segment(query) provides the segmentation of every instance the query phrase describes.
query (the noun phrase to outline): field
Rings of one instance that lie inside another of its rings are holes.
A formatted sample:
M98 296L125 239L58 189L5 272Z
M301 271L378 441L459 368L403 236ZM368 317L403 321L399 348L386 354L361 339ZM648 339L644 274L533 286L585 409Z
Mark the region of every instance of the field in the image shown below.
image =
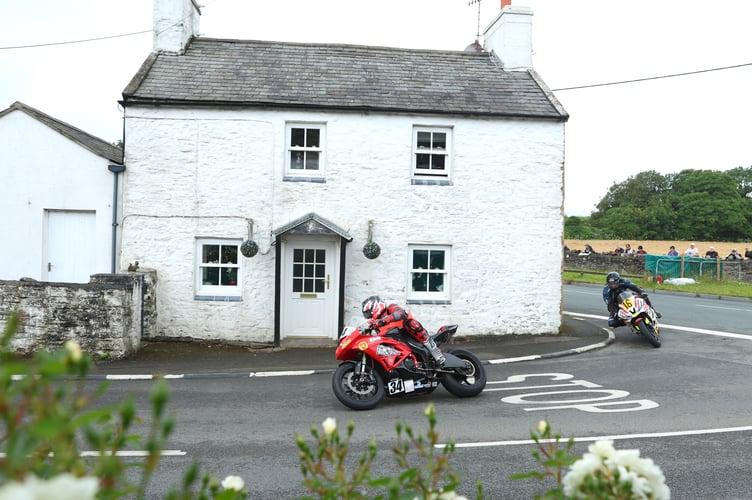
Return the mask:
M661 254L665 255L668 251L670 245L674 245L681 256L688 247L691 241L666 241L652 240L648 241L632 240L581 240L565 239L564 242L571 250L582 250L585 244L589 243L597 253L611 252L618 246L624 247L628 242L634 250L637 250L638 245L642 245L645 251L650 254ZM752 242L741 242L737 243L729 242L715 242L693 241L700 252L700 256L703 257L710 246L713 246L721 258L725 258L734 248L744 256L745 249L752 249Z

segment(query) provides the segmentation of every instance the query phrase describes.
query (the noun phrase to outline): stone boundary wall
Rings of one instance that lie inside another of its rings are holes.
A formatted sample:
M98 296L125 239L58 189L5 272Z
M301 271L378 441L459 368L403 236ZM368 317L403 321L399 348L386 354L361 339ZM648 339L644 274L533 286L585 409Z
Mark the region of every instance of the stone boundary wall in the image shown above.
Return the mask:
M0 329L4 330L7 316L16 310L21 313L20 329L11 340L11 348L19 354L28 355L40 349L52 350L62 347L67 340L73 339L80 343L83 350L95 358L122 359L136 352L139 348L141 339L148 336L156 321L156 307L154 289L157 274L153 272L121 274L100 274L92 275L88 284L57 283L23 279L19 281L0 281Z
M576 270L596 272L605 274L609 272L614 271L627 276L649 276L648 272L645 268L645 257L640 255L626 256L616 256L608 254L591 254L587 256L580 256L578 252L564 253L563 269L568 270ZM745 259L741 261L723 261L724 271L725 276L729 279L743 282L752 283L752 259Z

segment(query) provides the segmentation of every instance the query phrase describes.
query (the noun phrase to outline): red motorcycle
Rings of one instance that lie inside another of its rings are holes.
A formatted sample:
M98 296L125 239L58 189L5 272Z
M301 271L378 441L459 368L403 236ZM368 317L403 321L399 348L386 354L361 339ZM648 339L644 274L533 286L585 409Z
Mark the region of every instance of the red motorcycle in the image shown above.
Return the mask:
M452 394L459 397L474 397L484 389L487 379L485 370L480 360L472 353L463 349L448 349L444 351L446 360L442 366L437 366L431 354L423 345L401 329L387 325L371 333L366 325L358 327L345 327L336 350L336 358L342 362L334 373L332 384L333 391L338 400L346 406L356 410L367 410L376 407L384 397L396 398L429 394L435 390L440 383ZM447 325L440 328L432 337L438 347L447 342L457 331L458 325Z

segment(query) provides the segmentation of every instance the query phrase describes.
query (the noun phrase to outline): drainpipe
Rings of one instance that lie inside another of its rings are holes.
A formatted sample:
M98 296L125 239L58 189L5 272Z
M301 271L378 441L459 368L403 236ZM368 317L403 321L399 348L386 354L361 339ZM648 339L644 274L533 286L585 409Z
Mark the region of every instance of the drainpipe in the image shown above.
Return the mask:
M118 224L117 219L118 184L118 180L119 174L125 171L126 167L124 165L108 164L108 170L114 173L113 203L112 206L112 242L111 273L115 275L116 265L116 251L117 229Z

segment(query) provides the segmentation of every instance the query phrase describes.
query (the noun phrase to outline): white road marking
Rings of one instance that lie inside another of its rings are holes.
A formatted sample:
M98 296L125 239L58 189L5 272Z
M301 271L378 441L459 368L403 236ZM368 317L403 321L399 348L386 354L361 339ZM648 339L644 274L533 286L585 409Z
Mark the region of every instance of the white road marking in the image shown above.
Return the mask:
M121 450L116 452L116 456L125 457L142 457L149 456L149 452L145 450ZM187 455L187 452L180 450L162 450L160 453L161 456L183 456ZM101 453L97 451L84 451L80 453L80 457L94 457L101 456ZM5 458L7 454L3 453L0 453L0 458ZM105 453L109 456L112 453Z
M680 330L688 332L714 336L727 337L748 340L752 340L752 335L737 333L712 330L675 325L672 325L664 323L660 323L659 325L661 329L665 329ZM584 314L564 311L563 314L574 317L581 317L607 320L609 317L598 315Z
M312 370L301 370L299 371L282 371L260 372L251 372L249 376L252 377L265 377L286 376L311 375L315 372Z
M638 439L668 437L715 434L752 431L752 426L743 426L741 427L734 427L680 431L610 435L581 437L574 437L574 442L591 442L601 440L616 440ZM528 439L526 440L517 440L495 441L472 443L456 443L455 448L497 447L502 446L529 445L535 444L535 441ZM554 439L541 439L540 443L551 443L556 442ZM559 442L566 443L569 439L562 437ZM445 444L437 444L436 448L442 448L446 446Z
M752 312L752 309L747 308L727 307L715 306L709 305L697 304L696 307L702 307L715 309L732 310L737 311Z
M142 457L149 456L149 452L145 450L123 450L116 452L116 456L125 457ZM180 450L163 450L160 452L160 456L185 456L187 452ZM101 455L100 452L94 451L85 451L80 453L82 457L96 457Z

